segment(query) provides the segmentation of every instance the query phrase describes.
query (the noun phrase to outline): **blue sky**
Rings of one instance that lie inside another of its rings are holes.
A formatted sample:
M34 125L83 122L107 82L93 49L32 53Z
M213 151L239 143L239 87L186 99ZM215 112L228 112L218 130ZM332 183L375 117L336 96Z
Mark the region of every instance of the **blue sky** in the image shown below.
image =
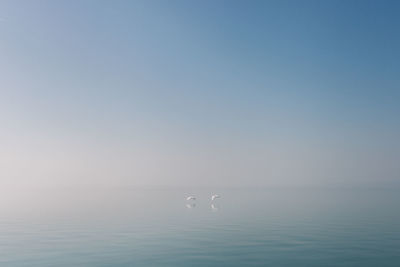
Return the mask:
M129 185L143 184L168 185L183 184L198 185L214 183L221 185L374 185L398 183L400 151L399 137L400 93L399 89L400 51L400 4L396 1L100 1L1 1L0 6L0 105L2 179L8 183L35 184L106 184Z

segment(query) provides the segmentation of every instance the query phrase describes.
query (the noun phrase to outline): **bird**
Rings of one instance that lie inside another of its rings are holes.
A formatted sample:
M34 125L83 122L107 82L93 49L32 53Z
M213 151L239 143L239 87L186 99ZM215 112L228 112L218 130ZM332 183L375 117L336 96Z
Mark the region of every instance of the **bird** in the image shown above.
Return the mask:
M212 195L211 198L212 201L216 199L216 198L220 198L220 196L218 195Z
M196 200L196 197L192 196L190 196L186 198L187 201L192 200Z

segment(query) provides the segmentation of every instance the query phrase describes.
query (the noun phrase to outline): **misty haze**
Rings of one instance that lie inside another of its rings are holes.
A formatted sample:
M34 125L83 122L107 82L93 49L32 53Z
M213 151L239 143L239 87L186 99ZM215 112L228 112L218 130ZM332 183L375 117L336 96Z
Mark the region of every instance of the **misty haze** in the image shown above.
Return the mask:
M283 0L251 1L124 1L96 1L2 0L0 4L0 266L291 266L400 266L400 163L400 30L400 1Z

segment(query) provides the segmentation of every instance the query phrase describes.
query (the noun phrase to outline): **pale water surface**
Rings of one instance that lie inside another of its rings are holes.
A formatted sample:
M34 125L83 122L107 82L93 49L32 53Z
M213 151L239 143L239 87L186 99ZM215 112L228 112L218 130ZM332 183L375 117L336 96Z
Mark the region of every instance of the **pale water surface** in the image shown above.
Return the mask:
M149 188L101 189L97 188L71 189L58 190L33 190L20 196L17 191L1 199L0 209L0 266L41 266L261 266L400 266L400 195L397 189L265 189ZM184 199L190 193L198 198L192 206ZM211 206L210 195L216 192L222 196Z

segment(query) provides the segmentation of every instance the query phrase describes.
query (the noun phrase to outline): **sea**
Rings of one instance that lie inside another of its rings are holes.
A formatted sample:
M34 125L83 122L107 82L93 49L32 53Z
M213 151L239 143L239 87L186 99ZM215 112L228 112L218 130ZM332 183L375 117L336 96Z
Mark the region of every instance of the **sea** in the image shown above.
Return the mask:
M297 266L357 266L368 267L400 266L400 190L395 188L320 188L222 187L92 187L71 188L27 189L20 192L17 188L0 198L0 266L10 267L135 266ZM212 194L219 194L220 198L211 201ZM197 200L185 200L189 196L194 196Z

